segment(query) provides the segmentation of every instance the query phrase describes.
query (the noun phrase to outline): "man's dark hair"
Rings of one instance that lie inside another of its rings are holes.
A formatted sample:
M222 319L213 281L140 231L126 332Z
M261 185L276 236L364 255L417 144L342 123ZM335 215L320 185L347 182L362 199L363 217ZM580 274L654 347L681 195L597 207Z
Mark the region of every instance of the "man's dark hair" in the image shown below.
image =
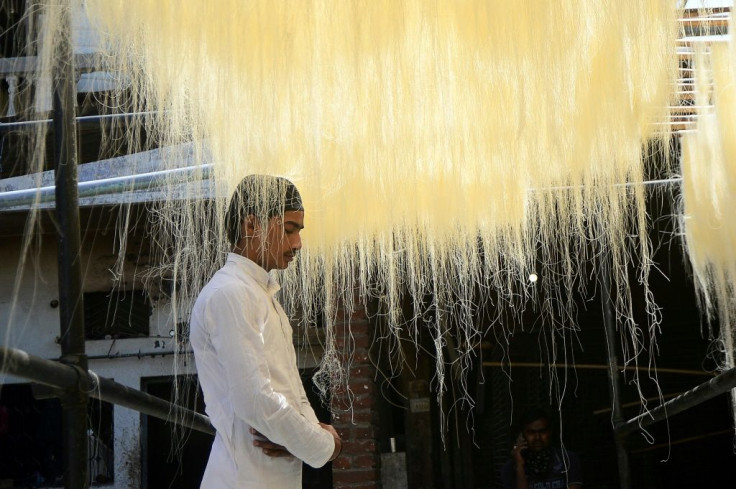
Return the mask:
M541 408L535 407L529 409L521 415L519 422L519 431L523 431L526 426L531 423L538 420L543 419L547 421L547 425L550 429L552 426L552 420L548 412Z
M282 215L287 211L297 211L304 210L300 194L295 185L287 179L269 175L247 175L239 184L232 195L225 218L225 224L228 240L234 246L241 238L241 224L249 215L253 215L260 220L267 220L272 217Z

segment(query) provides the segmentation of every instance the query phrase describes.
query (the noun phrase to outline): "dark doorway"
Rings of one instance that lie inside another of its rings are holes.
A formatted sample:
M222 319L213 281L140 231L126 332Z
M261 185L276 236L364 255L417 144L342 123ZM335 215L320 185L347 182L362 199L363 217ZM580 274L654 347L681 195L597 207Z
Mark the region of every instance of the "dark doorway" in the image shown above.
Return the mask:
M308 399L314 410L319 421L325 423L331 424L331 414L328 408L329 404L329 399L321 400L312 379L315 371L314 369L301 370L301 379ZM302 484L303 489L323 489L332 487L332 463L330 462L321 468L315 469L303 463Z
M186 489L199 489L214 436L186 428L180 428L169 422L145 415L141 415L142 437L142 480L145 488L165 489L169 488ZM204 401L195 377L177 378L179 393L177 403L197 412L204 413ZM143 391L167 401L173 400L174 377L154 377L141 379Z

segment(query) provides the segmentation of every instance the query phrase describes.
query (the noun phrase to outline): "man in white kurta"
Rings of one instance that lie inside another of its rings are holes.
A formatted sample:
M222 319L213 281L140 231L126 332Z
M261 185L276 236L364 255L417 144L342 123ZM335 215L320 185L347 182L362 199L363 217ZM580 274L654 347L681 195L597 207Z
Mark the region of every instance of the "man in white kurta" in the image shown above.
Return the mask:
M250 212L251 207L234 198L227 220L240 223L230 236L235 245L225 264L202 290L192 311L190 339L194 351L199 379L204 395L207 412L217 432L202 483L202 489L258 488L275 489L300 489L302 461L313 467L319 467L338 456L341 441L331 426L319 423L306 397L298 371L289 320L274 295L280 286L268 271L275 268L285 268L301 246L299 232L303 227L303 212L300 199L287 199L286 205L260 219ZM245 209L233 217L233 206ZM268 219L268 226L263 226L263 219Z

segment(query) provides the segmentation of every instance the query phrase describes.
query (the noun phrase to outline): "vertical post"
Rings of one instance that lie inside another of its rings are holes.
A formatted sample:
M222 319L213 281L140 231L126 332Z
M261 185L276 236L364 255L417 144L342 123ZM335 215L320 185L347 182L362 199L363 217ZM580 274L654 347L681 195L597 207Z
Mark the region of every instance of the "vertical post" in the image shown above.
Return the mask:
M603 309L603 316L608 355L608 366L609 388L612 405L612 422L614 430L614 438L617 455L619 476L619 489L630 489L630 471L628 454L624 445L624 435L620 434L617 428L624 422L621 408L619 386L618 361L616 351L616 346L615 324L613 316L610 291L611 285L610 263L605 257L601 261L601 297Z
M88 371L85 352L84 314L82 286L79 211L78 207L77 146L75 121L76 101L76 84L72 41L71 8L70 3L63 0L55 0L49 7L57 10L60 26L52 74L53 80L53 119L56 166L55 173L56 197L56 210L58 222L58 267L61 361L84 372ZM83 383L84 377L80 375L80 383L66 392L62 397L64 488L69 489L88 488L87 465L87 406L88 398Z

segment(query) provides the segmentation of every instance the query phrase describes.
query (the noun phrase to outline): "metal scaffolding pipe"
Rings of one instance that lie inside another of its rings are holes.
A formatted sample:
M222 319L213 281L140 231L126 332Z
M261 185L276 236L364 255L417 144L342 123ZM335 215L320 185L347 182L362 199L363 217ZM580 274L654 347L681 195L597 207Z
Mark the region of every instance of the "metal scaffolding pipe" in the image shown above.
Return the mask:
M615 321L613 316L610 291L611 284L610 273L610 264L604 257L601 261L601 299L603 310L603 320L607 346L609 389L612 405L612 421L614 428L623 422L623 417L620 399L620 382L618 370L618 361L616 351ZM620 489L629 489L631 482L629 457L625 447L625 435L619 433L614 429L614 440L617 456Z
M74 117L77 127L85 127L97 125L107 122L114 122L121 121L127 123L137 118L144 117L152 117L161 114L160 112L150 112L106 114ZM44 126L49 129L53 129L53 119L37 119L39 120L20 121L0 123L0 135L12 132L34 131Z
M17 57L0 58L0 77L4 78L9 75L26 76L30 74L34 74L38 71L39 59L35 56L21 56ZM75 68L77 73L90 72L94 71L99 64L98 59L99 54L91 53L78 53L73 56Z
M646 413L640 415L614 427L616 432L622 434L627 434L637 429L665 419L669 416L673 416L724 393L736 388L736 368L732 368L711 379L657 407Z
M56 164L55 175L56 191L55 195L58 224L58 270L61 361L82 372L87 371L87 360L85 354L85 339L81 263L81 245L77 187L77 146L75 121L76 107L76 85L71 34L71 13L69 7L58 0L51 7L58 9L60 26L52 76L53 82L52 102L53 110L54 144ZM89 487L88 469L87 422L87 412L88 396L84 377L80 377L80 382L66 390L61 397L62 410L64 489L83 489Z
M170 422L206 433L215 435L215 431L207 416L203 415L103 377L88 370L85 375L74 367L35 356L19 349L0 347L0 363L6 373L33 381L54 388L66 390L76 388L82 383L87 386L88 392L91 397L118 405Z
M74 87L73 59L70 34L62 34L57 49L58 58L68 62L59 62L54 71L53 105L55 134L54 148L56 161L54 198L56 202L59 246L58 255L58 276L61 330L60 341L62 353L61 361L86 368L84 357L85 342L81 263L81 238L79 218L78 199L77 143L74 116L76 109L76 99ZM59 4L63 32L71 25L70 12Z
M77 183L78 198L86 198L105 195L142 190L148 190L172 183L183 183L191 181L191 176L197 174L203 180L211 177L213 169L213 163L201 165L124 176L81 182ZM0 192L0 211L19 206L28 206L51 202L55 199L56 186L46 186L46 187Z

